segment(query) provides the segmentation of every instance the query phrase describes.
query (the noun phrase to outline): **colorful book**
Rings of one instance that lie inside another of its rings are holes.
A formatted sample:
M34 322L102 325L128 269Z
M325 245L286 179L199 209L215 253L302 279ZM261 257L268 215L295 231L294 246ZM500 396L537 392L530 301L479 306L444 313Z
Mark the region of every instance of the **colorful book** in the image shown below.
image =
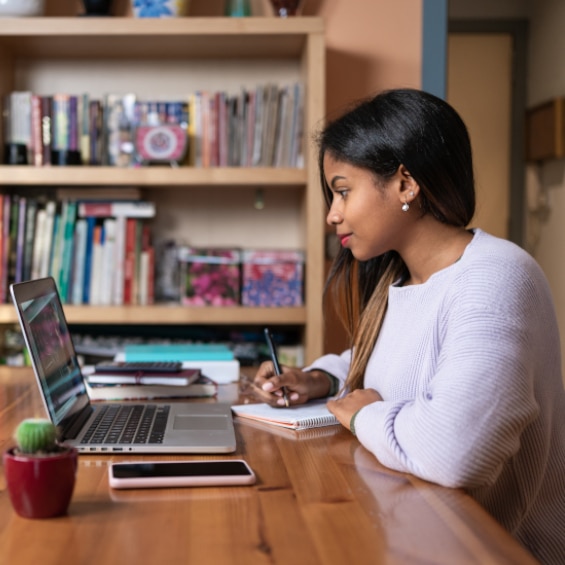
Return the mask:
M85 275L85 265L87 238L87 219L81 218L76 221L75 228L75 244L73 262L73 267L71 301L72 304L79 305L83 303L83 299Z
M87 224L86 242L85 249L84 272L83 294L82 303L84 304L89 304L90 302L92 264L92 260L94 240L94 232L96 225L96 218L90 217L86 218Z
M24 248L24 256L23 263L22 280L30 280L31 278L33 259L33 253L35 237L36 218L38 206L37 200L34 198L29 198L27 205L25 225Z
M203 344L197 343L175 344L149 344L129 344L125 346L124 352L126 361L221 361L233 360L234 356L233 352L228 346L221 344Z
M14 281L17 283L23 280L24 259L25 245L27 198L25 197L20 197L19 201L17 221L16 244L16 259Z
M62 228L62 237L61 260L59 271L60 291L64 301L66 302L70 301L69 291L71 279L72 260L74 252L74 232L76 217L76 202L69 201L66 207L64 221Z

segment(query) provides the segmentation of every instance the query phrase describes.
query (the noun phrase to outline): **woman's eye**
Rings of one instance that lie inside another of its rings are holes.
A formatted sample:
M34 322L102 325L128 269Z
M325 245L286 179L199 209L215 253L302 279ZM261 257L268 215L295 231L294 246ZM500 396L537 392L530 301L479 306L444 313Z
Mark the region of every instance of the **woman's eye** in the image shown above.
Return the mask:
M335 191L337 195L338 195L343 199L345 199L349 191L350 190L343 189L345 190L337 190Z

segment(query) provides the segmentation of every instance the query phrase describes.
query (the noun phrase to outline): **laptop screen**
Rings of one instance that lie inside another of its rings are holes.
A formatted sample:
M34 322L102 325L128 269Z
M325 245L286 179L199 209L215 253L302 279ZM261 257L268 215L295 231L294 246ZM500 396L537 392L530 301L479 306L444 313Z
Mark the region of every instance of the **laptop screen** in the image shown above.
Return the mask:
M80 399L79 405L84 406L87 396L83 379L59 298L53 283L53 289L43 288L43 292L31 297L31 293L21 301L16 299L28 347L43 394L45 404L53 422L58 425L79 407L76 402Z

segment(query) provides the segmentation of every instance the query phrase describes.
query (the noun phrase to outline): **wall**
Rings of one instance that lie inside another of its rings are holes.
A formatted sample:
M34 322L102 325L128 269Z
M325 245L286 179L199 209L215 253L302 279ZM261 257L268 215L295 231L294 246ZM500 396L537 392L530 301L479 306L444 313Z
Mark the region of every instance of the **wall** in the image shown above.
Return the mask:
M531 209L538 207L538 214L530 214L530 231L534 234L533 252L547 276L555 299L561 335L562 352L565 352L565 263L563 259L563 244L565 240L565 160L554 160L537 167L528 167L527 187ZM565 96L565 69L561 63L565 58L565 2L561 0L536 0L531 6L528 75L528 108L554 97ZM564 364L564 383L565 381L565 362Z
M421 87L422 47L422 0L396 0L392 2L385 0L319 0L305 0L304 15L321 15L326 22L327 66L326 108L328 116L339 113L353 101L385 89L399 87ZM326 312L325 347L326 352L341 352L347 345L346 337L332 310L328 308Z

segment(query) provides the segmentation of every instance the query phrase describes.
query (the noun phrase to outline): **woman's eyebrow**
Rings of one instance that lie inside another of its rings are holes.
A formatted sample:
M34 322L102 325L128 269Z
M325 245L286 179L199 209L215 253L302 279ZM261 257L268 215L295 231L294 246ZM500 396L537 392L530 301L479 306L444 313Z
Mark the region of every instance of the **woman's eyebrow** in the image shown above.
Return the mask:
M337 181L340 180L344 180L347 178L343 176L336 175L331 179L330 184L331 188L334 188Z

